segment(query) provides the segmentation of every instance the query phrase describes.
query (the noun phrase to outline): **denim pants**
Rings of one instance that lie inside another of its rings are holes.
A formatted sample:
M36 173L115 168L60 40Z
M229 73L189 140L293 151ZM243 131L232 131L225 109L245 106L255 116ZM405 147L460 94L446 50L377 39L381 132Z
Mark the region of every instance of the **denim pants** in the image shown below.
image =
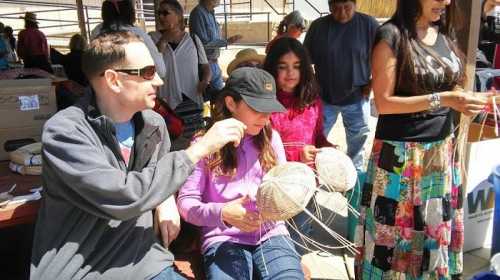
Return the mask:
M207 249L203 257L204 268L208 280L227 280L231 279L246 280L256 279L269 280L283 279L290 280L298 279L303 280L304 276L300 262L300 258L294 248L293 244L287 236L276 236L270 238L259 245L255 246L238 244L230 242L221 242L214 244Z
M164 269L164 270L150 280L188 280L176 272L174 271L174 267L172 266L170 266Z
M211 62L209 63L212 74L211 80L210 84L213 89L220 90L224 87L224 85L222 77L222 72L220 67L217 62Z
M368 137L369 131L368 121L369 111L369 102L364 98L359 102L347 105L332 105L325 103L323 105L324 131L325 136L328 136L328 134L336 122L339 112L342 116L346 134L347 150L347 154L352 160L357 170L362 172L363 168L363 156L364 146Z

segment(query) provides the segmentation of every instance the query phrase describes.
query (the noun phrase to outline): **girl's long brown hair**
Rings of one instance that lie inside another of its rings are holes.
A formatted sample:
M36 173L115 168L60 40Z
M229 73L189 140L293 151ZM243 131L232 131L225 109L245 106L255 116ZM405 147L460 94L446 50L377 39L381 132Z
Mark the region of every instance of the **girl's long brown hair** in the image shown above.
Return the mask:
M207 166L210 171L217 176L235 176L238 164L237 149L232 143L228 143L220 150L209 157ZM277 164L277 157L271 144L272 136L272 129L269 123L261 131L259 134L253 137L253 141L256 147L260 152L258 158L264 172L268 171ZM216 122L222 120L227 119L232 117L231 113L226 106L225 101L225 96L231 96L236 103L244 102L239 94L228 90L224 90L219 93L211 111L212 117L211 122L207 128L209 128Z
M264 62L263 69L270 73L276 80L278 75L278 67L281 57L291 52L299 58L300 64L300 80L298 85L296 86L294 94L298 97L297 102L294 106L299 109L302 110L316 101L320 89L315 76L314 73L309 55L304 46L296 39L288 37L284 37L279 39L273 44L268 53Z

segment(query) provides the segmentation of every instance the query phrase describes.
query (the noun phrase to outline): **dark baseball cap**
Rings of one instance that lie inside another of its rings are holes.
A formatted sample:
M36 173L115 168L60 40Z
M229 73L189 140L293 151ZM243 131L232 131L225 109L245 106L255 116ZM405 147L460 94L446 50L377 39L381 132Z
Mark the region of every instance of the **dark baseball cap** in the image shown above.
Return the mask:
M233 71L229 77L226 83L225 89L240 94L247 105L257 112L265 113L282 112L286 111L282 104L276 99L276 85L273 76L267 72L261 69L253 67L242 67Z

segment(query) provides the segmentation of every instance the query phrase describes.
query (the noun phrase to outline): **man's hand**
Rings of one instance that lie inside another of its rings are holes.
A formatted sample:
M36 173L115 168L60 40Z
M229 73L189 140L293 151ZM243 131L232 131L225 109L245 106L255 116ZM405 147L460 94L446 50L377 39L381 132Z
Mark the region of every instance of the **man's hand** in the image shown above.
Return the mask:
M180 217L175 200L173 195L166 200L157 207L156 210L158 220L157 220L164 247L168 248L169 244L177 237L180 231Z
M243 38L243 36L239 34L232 36L227 39L228 45L233 44L239 41Z
M261 224L260 218L258 213L249 211L243 206L247 203L250 202L250 198L248 196L244 196L244 197L234 200L225 204L222 209L222 220L226 223L231 225L239 229L244 232L252 232L256 231L260 228Z
M238 146L242 138L243 138L246 127L243 123L233 118L229 118L215 123L200 140L189 147L186 152L193 163L196 163L203 158L219 150L228 143L233 142L234 146Z

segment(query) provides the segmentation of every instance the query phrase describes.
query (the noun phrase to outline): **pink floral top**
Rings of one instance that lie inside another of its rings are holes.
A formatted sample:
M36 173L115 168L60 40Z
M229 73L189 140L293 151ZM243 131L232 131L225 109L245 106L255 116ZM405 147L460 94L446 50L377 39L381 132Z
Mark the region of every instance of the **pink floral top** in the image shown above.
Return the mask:
M272 114L270 119L273 127L281 136L284 146L287 161L300 161L300 156L304 145L313 145L318 148L328 146L333 146L327 140L323 133L322 103L318 97L314 103L301 110L296 107L298 97L291 93L280 91L277 94L278 99L288 111L285 112Z

